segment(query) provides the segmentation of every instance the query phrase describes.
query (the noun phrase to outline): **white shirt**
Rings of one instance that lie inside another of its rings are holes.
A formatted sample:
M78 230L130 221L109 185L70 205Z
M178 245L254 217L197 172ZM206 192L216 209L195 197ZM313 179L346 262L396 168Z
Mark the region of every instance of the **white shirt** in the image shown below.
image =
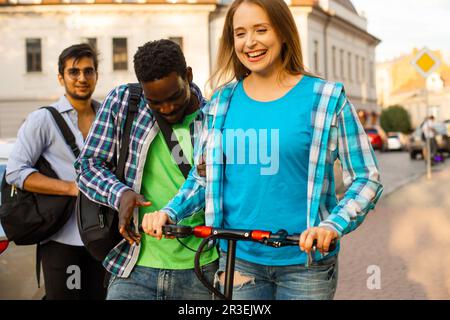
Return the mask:
M75 181L76 173L73 165L75 161L75 156L67 144L54 119L50 112L44 109L40 109L29 114L26 120L22 125L18 133L17 139L9 158L6 171L6 181L10 184L23 189L23 183L29 175L37 171L33 166L41 155L49 162L52 168L61 180L71 181ZM78 114L64 95L59 100L59 101L51 105L60 112L76 139L77 146L81 150L84 144L84 140L81 132L78 127ZM76 216L73 211L71 216L64 226L44 243L50 240L69 245L78 246L83 246L77 225ZM94 108L98 107L96 102L93 102Z
M429 119L425 121L425 122L422 126L422 128L425 138L433 138L435 137L434 120L430 119Z

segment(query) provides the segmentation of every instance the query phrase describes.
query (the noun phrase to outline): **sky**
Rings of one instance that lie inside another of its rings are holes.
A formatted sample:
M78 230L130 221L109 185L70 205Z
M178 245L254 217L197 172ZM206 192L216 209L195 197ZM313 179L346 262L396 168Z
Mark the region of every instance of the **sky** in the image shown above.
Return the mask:
M378 45L376 53L378 62L389 60L406 53L410 53L414 47L421 48L426 47L433 50L443 50L447 55L448 60L450 60L450 0L351 0L358 12L363 11L368 20L368 31L375 36L383 41Z

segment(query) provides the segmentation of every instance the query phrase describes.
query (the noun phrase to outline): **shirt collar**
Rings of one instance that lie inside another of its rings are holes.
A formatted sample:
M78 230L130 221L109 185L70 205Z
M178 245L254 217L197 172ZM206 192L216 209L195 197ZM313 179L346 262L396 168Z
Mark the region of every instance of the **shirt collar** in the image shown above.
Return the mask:
M65 95L62 95L56 104L54 104L54 107L61 113L68 112L74 110L73 106L71 105L69 101Z
M59 100L53 105L60 113L69 112L75 109L73 107L65 95L62 95ZM100 103L95 100L92 99L92 105L94 109L95 113L96 111L96 114L100 107Z
M205 105L207 101L204 98L199 87L195 84L192 81L190 84L190 87L192 91L197 97L199 101L199 108L201 111Z

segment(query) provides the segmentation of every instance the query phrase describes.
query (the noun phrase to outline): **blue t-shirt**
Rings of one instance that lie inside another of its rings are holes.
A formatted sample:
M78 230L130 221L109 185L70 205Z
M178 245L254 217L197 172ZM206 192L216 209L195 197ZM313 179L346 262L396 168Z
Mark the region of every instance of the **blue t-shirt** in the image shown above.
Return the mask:
M255 101L246 94L241 80L234 92L225 121L223 133L223 143L226 162L224 177L224 228L239 229L265 230L275 232L282 228L291 233L299 233L307 228L307 188L309 155L312 138L311 120L313 101L313 90L316 78L305 76L296 85L282 97L274 101L266 102ZM236 257L258 264L278 266L285 265L302 264L306 262L307 255L301 251L298 246L275 248L252 242L238 241ZM221 249L227 250L226 241L221 241Z

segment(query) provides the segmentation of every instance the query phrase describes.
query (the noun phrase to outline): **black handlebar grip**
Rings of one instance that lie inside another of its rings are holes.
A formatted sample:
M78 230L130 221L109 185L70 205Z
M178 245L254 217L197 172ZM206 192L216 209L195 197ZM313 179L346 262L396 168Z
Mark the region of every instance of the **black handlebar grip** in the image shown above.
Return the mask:
M173 225L169 224L167 225L163 225L162 228L162 233L167 236L172 236L180 238L183 238L192 235L193 231L193 228L188 226L178 225ZM144 232L142 226L139 226L138 230L140 231L138 232Z
M337 245L337 243L336 239L333 239L330 243L329 247L327 252L331 252L335 250ZM317 240L314 240L313 245L315 248L317 245Z
M167 236L174 236L180 238L188 237L189 236L193 234L193 228L189 226L177 225L172 225L168 224L163 226L162 227L163 234Z
M287 236L286 239L287 240L293 245L298 244L300 238L300 234L292 234L294 235ZM337 239L333 239L330 244L327 252L331 252L335 250L337 246ZM314 240L313 243L313 247L316 247L317 245L317 240Z

